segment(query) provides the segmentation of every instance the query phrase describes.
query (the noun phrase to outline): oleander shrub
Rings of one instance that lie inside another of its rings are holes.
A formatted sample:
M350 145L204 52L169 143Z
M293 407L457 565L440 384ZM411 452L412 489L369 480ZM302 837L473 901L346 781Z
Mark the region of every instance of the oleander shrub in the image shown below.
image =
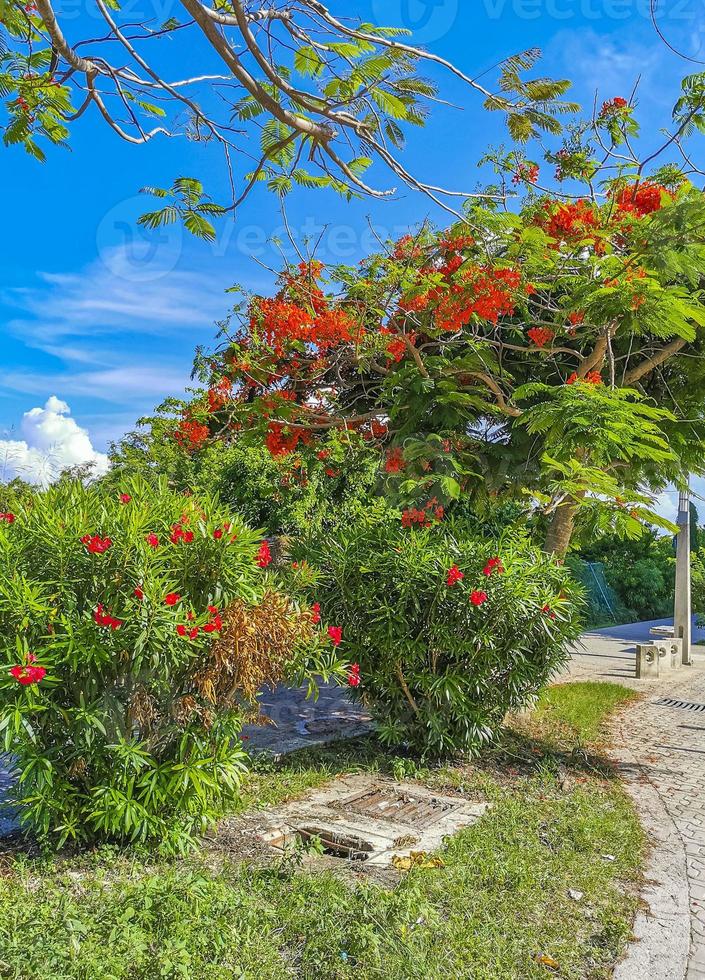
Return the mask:
M235 798L248 761L239 738L242 721L255 710L259 685L287 679L341 674L336 649L313 610L297 602L271 571L268 544L213 497L184 496L137 478L117 491L66 480L46 491L3 500L0 515L0 673L0 734L20 773L16 796L24 820L45 844L59 846L68 840L154 841L167 850L183 850L221 814Z
M406 529L395 515L371 518L308 542L306 552L321 574L316 591L328 620L341 624L345 656L353 663L348 680L354 695L370 707L378 719L380 737L388 744L405 744L424 755L441 756L459 752L474 753L494 740L507 711L523 708L568 657L569 644L579 635L583 593L563 564L532 545L523 533L508 531L495 540L474 537L461 523Z

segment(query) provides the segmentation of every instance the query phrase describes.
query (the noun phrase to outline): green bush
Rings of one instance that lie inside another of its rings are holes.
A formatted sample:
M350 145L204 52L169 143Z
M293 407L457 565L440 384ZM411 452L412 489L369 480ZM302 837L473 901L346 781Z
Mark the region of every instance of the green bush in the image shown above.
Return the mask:
M112 470L101 480L117 489L134 474L148 476L158 473L167 477L172 488L178 491L197 488L209 493L215 493L253 526L263 528L270 535L296 535L314 526L320 527L340 518L341 513L354 512L371 498L379 488L380 454L355 435L332 432L324 443L317 444L316 450L275 457L262 445L249 445L243 441L209 443L198 449L186 451L173 439L178 420L169 404L163 408L173 413L141 420L138 429L124 438L111 452Z
M0 732L20 771L17 798L24 818L42 841L58 846L69 839L158 840L166 849L183 849L225 809L237 793L247 759L237 736L259 682L340 672L335 649L313 613L280 593L267 562L267 552L258 535L211 497L197 499L136 479L119 492L68 480L45 492L2 501L0 520L0 665Z
M359 665L359 673L353 669L349 679L354 691L376 714L382 739L388 744L406 744L426 755L475 752L494 739L507 711L524 706L566 660L569 643L578 635L582 591L562 564L533 547L520 533L507 533L495 541L470 537L460 524L407 530L395 516L371 518L332 535L320 536L306 547L311 561L320 571L319 594L326 620L342 625L345 656Z

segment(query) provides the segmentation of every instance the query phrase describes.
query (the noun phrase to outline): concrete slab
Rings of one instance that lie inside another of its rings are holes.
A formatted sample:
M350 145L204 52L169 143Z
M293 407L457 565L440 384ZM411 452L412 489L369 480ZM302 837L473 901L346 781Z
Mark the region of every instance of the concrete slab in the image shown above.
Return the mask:
M262 813L260 826L254 830L259 839L282 850L286 843L298 837L305 840L315 835L334 846L326 851L342 858L363 862L369 866L389 867L395 857L410 857L413 852L431 852L440 848L445 838L476 822L487 809L488 804L469 802L461 798L441 796L421 786L362 774L341 777L304 798ZM362 799L369 800L369 806L359 806ZM346 848L352 852L346 856Z

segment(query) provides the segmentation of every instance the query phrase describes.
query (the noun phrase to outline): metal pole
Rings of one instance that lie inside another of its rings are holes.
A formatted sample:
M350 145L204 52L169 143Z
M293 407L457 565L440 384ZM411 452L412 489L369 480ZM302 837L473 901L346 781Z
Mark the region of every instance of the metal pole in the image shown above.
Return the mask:
M674 638L681 638L683 642L682 657L683 664L691 664L692 620L690 542L690 494L688 490L680 492L677 524L680 528L677 538L674 624Z

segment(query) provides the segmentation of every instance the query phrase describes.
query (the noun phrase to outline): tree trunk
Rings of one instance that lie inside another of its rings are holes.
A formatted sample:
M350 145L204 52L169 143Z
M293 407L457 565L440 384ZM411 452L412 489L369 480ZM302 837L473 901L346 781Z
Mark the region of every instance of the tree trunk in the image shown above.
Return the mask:
M575 526L575 522L580 503L576 498L569 498L555 509L548 528L544 550L550 554L554 554L562 558L567 553Z

